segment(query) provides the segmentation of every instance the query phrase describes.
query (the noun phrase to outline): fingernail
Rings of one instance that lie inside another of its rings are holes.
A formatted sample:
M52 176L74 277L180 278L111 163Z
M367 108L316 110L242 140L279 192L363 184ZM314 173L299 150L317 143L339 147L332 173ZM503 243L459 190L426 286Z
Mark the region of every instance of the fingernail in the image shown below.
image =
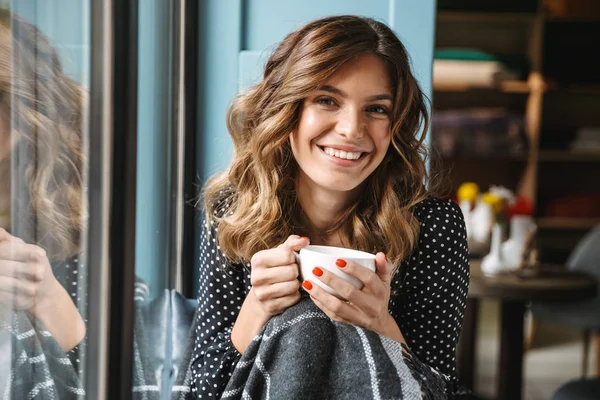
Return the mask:
M300 239L305 239L309 241L310 243L310 239L309 238L305 236L301 236Z
M347 264L345 260L341 259L337 259L336 261L336 265L341 268L345 267Z
M302 284L303 287L307 290L312 290L313 286L310 281L304 281Z
M323 275L323 270L321 268L317 267L315 267L312 271L312 272L315 276L320 277Z
M387 255L384 253L384 257L387 262L388 260Z

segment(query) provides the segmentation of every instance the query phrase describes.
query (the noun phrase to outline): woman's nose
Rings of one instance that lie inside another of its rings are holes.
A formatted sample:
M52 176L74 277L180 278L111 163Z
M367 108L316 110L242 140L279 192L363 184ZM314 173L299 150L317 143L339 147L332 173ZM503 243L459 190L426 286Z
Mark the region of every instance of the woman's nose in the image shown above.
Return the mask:
M358 139L364 136L364 132L365 128L364 123L362 119L362 113L358 110L351 107L345 107L338 115L338 120L336 126L336 132L350 139Z

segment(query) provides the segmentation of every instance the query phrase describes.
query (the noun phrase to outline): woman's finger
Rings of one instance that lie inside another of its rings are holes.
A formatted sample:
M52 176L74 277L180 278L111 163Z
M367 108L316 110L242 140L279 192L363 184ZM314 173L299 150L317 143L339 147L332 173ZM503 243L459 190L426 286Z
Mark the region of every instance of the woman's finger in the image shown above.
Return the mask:
M309 238L296 235L290 235L284 243L278 246L278 248L285 248L294 251L298 251L303 248L309 245L311 243L310 242Z
M328 271L319 267L317 267L312 271L316 278L334 290L339 296L352 303L362 310L369 312L374 310L371 299L373 297L363 292L347 281Z
M46 269L43 264L37 263L26 263L15 261L0 260L0 276L6 276L26 280L32 282L39 282L43 281L47 274Z
M393 267L383 252L380 252L376 254L375 262L376 266L376 272L379 277L387 286L391 285Z
M310 293L311 297L318 301L318 306L331 318L337 321L350 323L354 325L360 325L359 317L361 313L359 309L355 306L330 294L316 284L306 280L303 284L304 289ZM307 284L308 281L310 285Z
M300 285L299 281L295 278L294 280L285 282L281 282L268 285L260 286L254 288L254 292L257 299L262 302L274 299L285 297L293 294L299 291Z
M290 295L270 300L264 303L264 307L271 315L275 315L279 314L298 302L301 296L299 291L297 291Z
M4 276L0 276L0 292L8 293L12 293L18 295L34 298L37 293L37 285L26 280L18 279L11 277Z
M2 228L0 228L0 241L11 240L13 237L6 229Z
M25 296L18 295L13 293L0 292L0 304L5 305L13 309L22 310L28 310L34 305L35 301L33 298Z
M335 321L348 324L352 324L351 322L341 317L332 311L323 303L315 297L311 295L311 298L317 307L318 307L331 319Z
M382 281L377 273L370 270L362 265L355 262L342 259L338 259L336 262L337 267L343 272L356 278L362 283L367 291L373 293L380 293L383 287Z
M0 228L0 242L7 241L11 241L19 243L23 243L25 242L21 239L17 237L12 235L6 230L4 228Z
M0 259L0 276L9 277L20 279L30 279L30 266L26 263L4 259Z
M299 273L297 264L292 264L290 265L285 265L274 267L253 267L251 274L251 285L256 286L268 285L282 282L288 282L297 280Z
M31 262L38 262L43 263L46 259L46 255L45 251L37 246L25 244L26 243L18 243L11 241L0 242L0 260L8 260L26 263Z
M278 248L260 251L255 254L254 255L251 260L251 264L252 268L266 268L280 266L290 265L296 262L295 256L292 250L287 248L281 247Z

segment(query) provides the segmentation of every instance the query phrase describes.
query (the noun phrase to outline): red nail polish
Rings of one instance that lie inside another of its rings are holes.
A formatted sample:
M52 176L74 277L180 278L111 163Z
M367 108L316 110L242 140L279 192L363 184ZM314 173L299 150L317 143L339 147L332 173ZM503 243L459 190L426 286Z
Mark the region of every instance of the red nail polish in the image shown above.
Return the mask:
M305 236L301 236L300 239L305 239L309 241L311 240L309 238Z
M321 268L317 267L315 267L312 271L312 272L315 276L320 277L323 275L323 270Z
M336 261L336 265L341 268L345 267L347 264L345 260L339 259L337 260Z
M384 257L387 262L388 260L387 255L384 253Z
M307 290L312 290L313 286L310 281L304 281L302 284L303 287Z

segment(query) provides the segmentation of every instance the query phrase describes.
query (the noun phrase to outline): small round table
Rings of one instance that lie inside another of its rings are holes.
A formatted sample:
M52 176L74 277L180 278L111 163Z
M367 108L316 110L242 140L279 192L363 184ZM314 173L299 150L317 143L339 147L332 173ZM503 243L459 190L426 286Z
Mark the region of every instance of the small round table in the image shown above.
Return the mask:
M495 298L501 301L500 356L497 385L497 399L520 400L522 395L523 336L525 307L527 302L534 301L563 302L589 299L595 296L597 288L597 282L593 277L553 266L541 266L537 276L521 277L515 274L488 277L482 274L479 260L470 260L470 284L465 315L459 343L458 358L458 375L462 383L469 388L473 388L475 364L475 354L478 302L482 298Z

